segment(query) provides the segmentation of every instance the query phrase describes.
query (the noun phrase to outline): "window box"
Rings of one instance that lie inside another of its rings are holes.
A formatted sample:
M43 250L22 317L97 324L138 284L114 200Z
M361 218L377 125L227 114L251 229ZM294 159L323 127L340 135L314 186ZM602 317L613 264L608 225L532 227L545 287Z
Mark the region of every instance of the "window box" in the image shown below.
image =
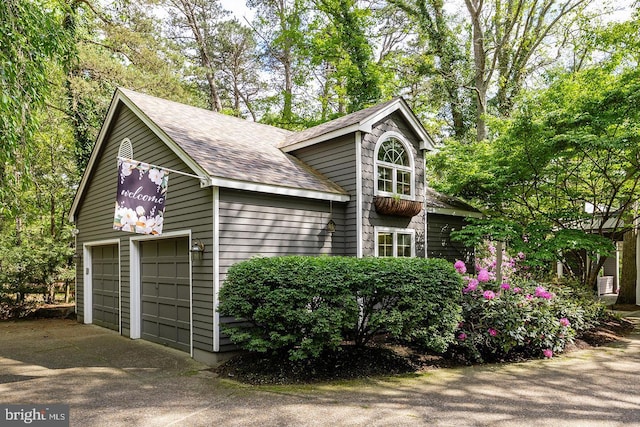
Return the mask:
M383 215L389 215L407 217L412 217L418 214L422 209L422 203L418 201L415 201L392 197L386 197L376 196L374 199L374 204L376 212Z

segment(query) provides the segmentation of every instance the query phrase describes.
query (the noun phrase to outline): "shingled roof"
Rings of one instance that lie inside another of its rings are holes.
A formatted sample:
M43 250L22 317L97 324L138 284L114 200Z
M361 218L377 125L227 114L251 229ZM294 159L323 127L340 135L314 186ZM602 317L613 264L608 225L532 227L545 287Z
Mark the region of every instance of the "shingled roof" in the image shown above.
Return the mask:
M373 125L384 118L397 111L405 118L421 142L420 148L429 150L434 148L434 143L420 122L406 102L402 97L397 97L388 101L341 117L301 131L289 134L284 141L279 144L279 148L286 152L290 152L296 149L311 145L339 136L357 131L371 132Z
M118 89L137 113L142 113L149 119L212 177L224 179L343 195L347 194L343 189L298 159L279 150L276 146L293 132L278 128L155 97L125 89Z
M427 186L426 193L426 208L428 212L470 217L481 217L482 213L476 208L460 199L443 194Z

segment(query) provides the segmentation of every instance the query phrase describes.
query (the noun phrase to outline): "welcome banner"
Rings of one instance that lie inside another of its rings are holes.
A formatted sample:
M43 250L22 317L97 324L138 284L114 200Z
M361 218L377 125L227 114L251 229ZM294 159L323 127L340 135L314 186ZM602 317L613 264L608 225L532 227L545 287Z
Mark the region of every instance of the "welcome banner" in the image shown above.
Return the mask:
M149 234L158 235L162 234L163 220L168 182L168 171L145 163L127 159L118 158L118 186L113 228L117 230L142 234Z

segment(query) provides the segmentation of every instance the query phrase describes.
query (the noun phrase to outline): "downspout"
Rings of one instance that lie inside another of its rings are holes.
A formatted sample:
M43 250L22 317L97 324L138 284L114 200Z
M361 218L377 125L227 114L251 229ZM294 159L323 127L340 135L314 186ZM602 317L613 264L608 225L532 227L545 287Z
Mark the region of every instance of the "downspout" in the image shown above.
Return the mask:
M219 201L220 203L219 187L213 185L212 189L213 203L212 209L213 221L213 234L212 238L213 246L213 302L213 352L220 352L220 321L218 309L219 301L220 279L219 241Z
M363 201L362 164L362 131L356 131L355 136L356 160L356 258L363 258L363 217Z
M427 189L428 185L426 165L426 150L422 150L423 158L423 171L424 175L423 196L423 201L424 223L424 257L428 259L428 216Z

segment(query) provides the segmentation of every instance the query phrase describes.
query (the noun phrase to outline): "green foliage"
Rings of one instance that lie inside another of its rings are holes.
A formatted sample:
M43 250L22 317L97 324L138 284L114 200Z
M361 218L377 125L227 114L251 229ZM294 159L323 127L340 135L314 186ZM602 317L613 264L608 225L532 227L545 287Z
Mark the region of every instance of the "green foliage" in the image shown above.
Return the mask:
M247 320L248 325L222 327L233 341L249 351L266 352L285 352L291 360L317 358L324 350L335 351L348 338L354 339L358 345L363 345L375 334L384 331L395 337L405 339L437 351L444 351L453 338L452 334L459 320L459 299L461 282L452 266L443 260L335 257L275 257L252 259L235 265L230 269L224 286L220 292L219 314Z
M290 359L295 360L318 356L325 349L336 350L343 340L343 330L357 321L358 307L349 287L342 282L349 274L346 263L332 263L333 258L277 257L273 258L255 258L235 265L229 270L224 286L220 292L220 315L246 319L251 322L251 326L233 327L222 327L232 340L247 350L260 352L273 351L287 351Z
M452 232L451 240L460 241L471 247L477 247L487 241L497 241L505 243L512 253L526 253L527 257L519 262L527 268L529 276L541 279L546 278L555 262L564 260L563 255L572 251L584 251L593 262L598 256L607 257L615 250L611 240L600 235L576 229L555 229L543 222L536 222L526 223L500 218L485 218L481 219L470 219L469 224L461 230Z
M488 362L523 357L550 357L554 354L562 352L568 344L573 342L576 335L594 326L604 316L604 306L591 295L567 286L560 287L544 286L532 281L515 280L510 283L501 285L491 282L478 285L473 282L463 291L463 319L456 334L456 344L450 348L452 353L468 361L475 362Z
M34 0L30 1L16 0L0 1L0 70L0 185L0 201L3 194L6 175L5 166L21 160L18 152L25 153L28 160L33 141L33 136L38 126L37 111L44 105L51 88L49 81L51 69L66 53L70 47L70 40L61 25L64 5L57 1Z
M439 352L446 350L453 337L451 333L455 328L459 319L459 295L461 283L451 264L444 260L437 259L403 258L367 258L353 262L350 270L357 280L352 283L352 293L357 299L361 308L362 318L355 330L356 343L364 344L376 334L385 331L395 337L413 342L424 348Z
M327 33L328 39L324 46L332 44L329 40L333 41L335 59L331 61L338 73L343 73L346 81L345 88L348 101L347 113L354 112L376 103L381 97L379 75L373 59L373 49L364 31L369 25L369 13L367 9L358 8L356 0L322 0L317 3L319 10L327 16L331 25L331 30L325 25L323 30ZM326 55L320 55L325 59Z
M12 306L20 307L25 301L26 294L47 293L54 283L69 280L73 270L71 260L73 249L67 240L53 237L35 230L22 232L21 239L17 240L15 235L5 235L0 240L0 296L4 302Z
M528 229L538 229L540 252L547 257L558 249L573 246L577 249L595 249L601 254L611 249L602 244L605 238L611 239L612 232L624 231L634 216L634 205L640 194L640 74L636 68L621 69L617 61L609 66L600 66L577 73L558 75L548 89L529 94L509 121L501 123L500 135L491 143L482 142L465 145L452 142L427 163L440 182L434 186L448 194L458 195L486 206L487 212ZM594 282L600 264L594 262L584 280ZM535 254L537 250L527 250L528 254Z

